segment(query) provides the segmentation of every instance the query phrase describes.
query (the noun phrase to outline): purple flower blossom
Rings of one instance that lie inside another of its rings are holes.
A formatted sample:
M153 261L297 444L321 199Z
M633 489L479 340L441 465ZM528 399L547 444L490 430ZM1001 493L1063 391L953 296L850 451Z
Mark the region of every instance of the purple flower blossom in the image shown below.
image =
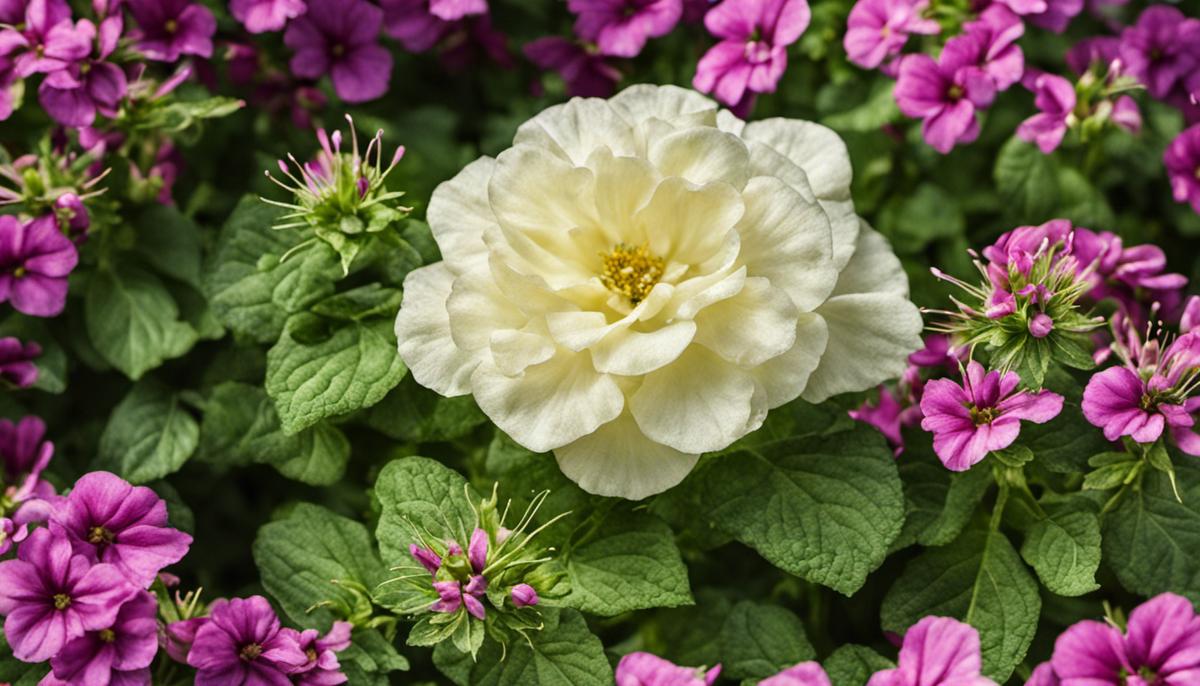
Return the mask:
M418 53L428 50L438 43L450 30L451 23L435 15L431 10L429 0L382 0L384 31L391 37L397 40L408 51Z
M1030 319L1028 326L1029 331L1032 336L1039 339L1047 337L1054 330L1054 320L1049 316L1043 312L1037 314Z
M487 0L429 0L428 4L430 13L445 21L456 21L468 16L486 14L488 10Z
M1107 623L1085 620L1073 625L1057 639L1052 660L1053 676L1039 667L1041 681L1037 686L1118 686L1138 684L1161 684L1165 686L1182 686L1200 681L1200 620L1187 598L1165 592L1132 610L1125 633ZM1126 675L1142 675L1128 679Z
M486 593L487 583L481 575L473 575L465 586L458 580L442 581L434 581L433 586L440 598L431 607L432 611L442 613L453 614L464 606L471 615L481 620L485 619L486 611L482 603L482 599Z
M699 61L692 85L699 91L713 94L718 100L743 114L749 110L754 94L773 92L787 65L787 47L798 40L808 26L811 16L806 0L725 0L705 14L704 23L709 32L720 39Z
M645 652L635 652L625 655L619 662L615 673L616 686L711 686L721 673L720 664L710 669L680 667L667 660Z
M1049 662L1044 662L1037 666L1024 686L1060 686L1061 683Z
M89 43L96 40L96 57L71 64L66 68L49 74L39 88L39 101L48 114L62 125L77 128L93 124L97 112L109 117L115 116L118 104L128 90L126 75L120 67L105 61L115 50L122 31L123 23L119 14L103 21L98 29L89 21L79 21L81 32L88 36Z
M436 574L441 564L441 557L432 550L418 546L415 544L410 544L409 549L410 553L415 560L419 563L431 574Z
M1083 394L1082 410L1089 422L1102 429L1107 439L1113 442L1122 436L1129 436L1139 443L1152 443L1158 440L1165 428L1170 428L1175 441L1184 452L1200 456L1200 437L1192 429L1194 422L1192 414L1200 405L1200 400L1175 398L1155 386L1154 377L1149 382L1127 367L1119 366L1102 371L1092 376ZM1193 334L1186 334L1178 343ZM1195 338L1186 342L1195 345ZM1164 352L1164 362L1170 361Z
M254 684L258 686L288 686L292 683L288 674L307 663L308 657L287 634L281 631L280 621L266 599L260 595L244 599L239 598L214 603L210 610L210 619L199 628L187 658L188 664L198 670L195 681L196 686L227 686L231 684Z
M171 659L182 664L188 664L187 657L194 642L200 628L209 621L209 617L195 617L189 619L172 622L165 626L159 639L160 645Z
M33 316L50 317L60 314L65 306L68 286L67 277L77 264L78 256L75 245L61 233L53 215L47 215L23 224L13 215L0 216L0 302L9 301L17 311Z
M1092 268L1086 278L1093 285L1087 296L1094 301L1112 299L1118 302L1128 314L1138 314L1141 302L1159 303L1165 308L1174 310L1181 299L1180 291L1187 285L1188 277L1177 273L1166 273L1166 255L1157 245L1145 244L1125 248L1121 239L1111 232L1096 232L1083 228L1075 228L1072 244L1072 253L1079 264ZM1142 317L1135 317L1138 323L1142 323Z
M344 621L336 621L326 635L322 637L317 630L310 629L300 632L286 627L280 632L289 637L308 660L291 672L292 683L296 686L334 686L345 683L348 679L341 671L336 653L340 652L350 646L352 625Z
M64 68L85 57L89 52L91 39L82 28L83 22L78 26L72 23L70 9L65 0L30 0L24 11L24 23L18 22L20 28L7 28L0 32L0 55L12 57L12 73L18 78L24 78L36 73L50 73Z
M896 668L878 672L871 677L867 686L936 686L953 684L957 686L996 686L993 681L981 675L981 648L977 631L969 625L951 618L930 616L921 620L907 631L904 637Z
M817 662L804 662L789 668L773 676L759 682L758 686L831 686L830 679L822 667Z
M60 531L70 540L76 553L92 560L113 564L133 582L142 587L148 586L161 569L182 559L190 546L192 537L169 526L165 502L149 488L132 486L121 478L107 472L98 471L87 474L78 480L66 499L52 514L51 527Z
M33 497L39 497L53 494L53 489L39 478L54 454L54 444L44 440L46 429L44 422L36 416L26 416L16 423L6 419L0 420L0 475L7 486L1 494L10 501L18 503Z
M992 5L983 11L975 21L969 22L964 26L966 36L974 36L977 40L960 42L964 52L960 59L975 64L992 78L998 92L1005 91L1020 80L1024 72L1024 56L1016 41L1024 34L1024 26L1019 17L1004 5Z
M89 631L96 631L112 626L122 602L138 592L113 565L101 564L93 565L83 556L73 555L69 541L47 529L38 529L18 548L18 559L0 562L0 614L6 615L4 632L17 658L27 662L43 662L55 655L70 641Z
M855 409L849 411L849 416L855 420L869 424L881 432L888 441L895 448L897 456L902 450L903 443L902 432L902 416L905 409L896 396L885 387L879 387L879 400L874 404L867 402Z
M537 605L539 602L539 597L535 589L528 584L521 583L516 585L511 589L510 594L513 603L516 608L520 608Z
M982 41L985 37L979 33L968 33L951 39L946 45L938 61L924 54L915 54L904 57L900 62L899 73L894 93L899 108L906 116L923 118L922 133L926 142L944 155L958 143L969 143L979 136L979 123L975 115L976 109L989 106L996 95L996 85L992 77L977 65L979 55L986 53Z
M1200 328L1200 296L1193 295L1189 297L1183 309L1180 322L1180 331L1185 334L1191 332Z
M858 0L849 14L846 33L843 43L850 61L865 68L872 69L877 67L887 58L899 53L912 33L936 35L941 29L935 20L922 18L922 14L928 6L928 0Z
M393 64L391 53L377 42L383 19L383 10L364 0L309 0L308 13L290 23L284 37L285 44L296 52L290 62L292 73L303 78L317 79L329 73L336 92L342 100L352 103L365 102L379 97L387 91Z
M682 0L568 0L568 9L577 15L574 30L580 38L595 43L601 54L622 57L634 57L640 53L648 39L665 35L673 29L681 18L683 9Z
M1178 135L1169 145L1164 154L1164 162L1169 176L1175 201L1190 203L1194 211L1200 214L1200 123L1190 127Z
M1069 126L1069 121L1076 104L1075 86L1066 79L1056 75L1045 73L1038 76L1034 82L1035 105L1041 111L1021 123L1016 132L1021 139L1036 144L1043 153L1048 154L1059 146Z
M126 4L138 25L139 29L134 35L137 40L137 47L148 59L169 62L178 61L184 54L209 58L213 51L213 36L216 30L216 20L211 11L200 3L189 0L126 0Z
M1099 68L1102 72L1110 70L1112 65L1120 57L1120 39L1109 36L1094 36L1077 42L1066 54L1066 61L1069 67L1077 74L1081 75L1093 68Z
M305 0L231 0L229 8L232 14L251 33L261 33L279 31L284 27L288 20L302 15L306 10Z
M2 337L0 341L0 380L15 388L26 388L34 384L38 377L38 368L33 361L41 355L42 349L36 342L23 343L15 337Z
M12 548L15 545L22 542L28 535L28 525L20 524L8 517L0 517L0 556L7 554Z
M1073 18L1080 14L1084 6L1084 0L1046 0L1046 10L1026 14L1025 17L1032 23L1038 27L1058 33L1063 33Z
M540 69L556 71L565 81L567 94L573 97L608 97L613 93L622 74L603 57L570 40L557 37L544 37L526 44L523 48L524 55Z
M96 684L105 683L129 686L147 686L151 683L149 667L158 650L157 633L157 601L153 595L145 591L141 591L122 605L112 625L103 629L91 631L71 641L51 660L52 674L41 682L41 686L67 686L73 684Z
M1146 86L1151 95L1160 99L1164 98L1200 65L1200 20L1186 17L1179 9L1165 4L1155 4L1144 10L1135 25L1127 28L1121 34L1120 55L1128 72Z
M967 364L962 385L948 379L931 380L925 388L921 402L922 428L934 434L934 450L945 466L952 471L964 471L982 460L991 452L1006 448L1018 438L1021 420L1043 423L1050 421L1061 412L1064 400L1062 396L1045 390L1035 393L1017 389L1021 378L1014 372L1001 373L997 371L986 372L981 364L973 360Z

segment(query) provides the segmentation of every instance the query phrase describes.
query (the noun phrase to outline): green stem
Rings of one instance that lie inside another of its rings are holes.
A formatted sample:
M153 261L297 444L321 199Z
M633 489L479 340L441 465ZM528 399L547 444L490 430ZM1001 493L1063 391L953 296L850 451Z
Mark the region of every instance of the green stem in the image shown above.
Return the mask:
M990 530L994 532L999 530L1003 515L1003 513L1008 501L1010 493L1010 487L1006 480L1002 480L998 482L999 490L990 523Z

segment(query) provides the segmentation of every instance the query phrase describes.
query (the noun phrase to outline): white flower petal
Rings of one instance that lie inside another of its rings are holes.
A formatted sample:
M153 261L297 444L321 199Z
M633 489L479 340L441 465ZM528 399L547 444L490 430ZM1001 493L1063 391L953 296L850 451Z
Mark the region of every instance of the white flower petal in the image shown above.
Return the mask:
M650 162L655 165L664 176L679 176L695 184L718 182L728 183L738 190L743 188L750 175L749 154L746 143L736 136L711 128L691 128L681 130L650 142L648 153Z
M716 183L697 186L679 177L670 177L659 184L648 204L636 216L648 238L650 251L666 261L690 265L698 265L710 259L724 247L727 236L742 217L745 209L740 195L727 184Z
M528 367L543 363L551 358L557 352L554 344L544 331L512 330L497 330L491 334L489 347L492 357L492 363L506 376L516 376L525 371Z
M635 127L652 118L657 119L677 127L715 126L718 107L715 102L693 90L672 86L657 86L646 84L639 84L627 88L610 99L609 103L630 125Z
M596 98L574 98L566 103L550 107L519 127L513 141L514 146L529 145L543 148L576 166L582 166L597 147L606 147L617 155L632 155L636 153L632 127L608 101Z
M767 393L767 403L770 408L778 407L799 397L807 385L812 372L816 369L828 345L828 330L825 321L818 315L811 313L801 313L797 320L794 345L784 354L770 359L753 370L754 376Z
M857 293L890 293L903 297L909 297L909 285L907 276L899 259L894 253L888 239L860 220L861 227L856 249L851 261L840 273L833 295Z
M624 407L624 396L612 377L594 372L589 354L562 350L549 361L527 368L521 376L509 377L487 362L478 366L471 377L471 387L479 407L501 429L523 446L536 452L545 452L574 441L593 432L602 425L616 418Z
M784 290L801 311L810 311L829 296L839 275L833 260L833 246L828 218L819 205L806 201L786 183L773 177L756 177L749 182L743 194L746 212L737 228L742 243L741 256L751 275L769 278L773 286Z
M684 453L651 440L643 434L627 411L617 419L600 427L596 432L553 451L563 473L586 491L597 495L638 500L663 492L681 482L696 464L699 454Z
M499 154L488 188L489 201L499 224L507 236L523 234L550 248L556 248L569 243L568 231L575 227L596 225L593 173L587 168L575 166L542 148L524 145L511 148Z
M646 375L642 384L629 400L629 407L640 428L650 439L687 453L700 453L722 449L744 434L757 413L753 403L757 384L750 374L723 360L702 346L693 345L671 365Z
M743 289L747 276L747 268L743 266L733 271L722 270L706 276L694 278L682 283L675 289L676 299L672 314L673 318L693 319L706 307L736 295Z
M529 317L514 305L497 287L489 272L472 271L457 278L444 305L449 317L451 336L456 346L468 351L475 351L487 348L490 344L492 332L498 330L517 330L526 326Z
M417 382L445 396L457 396L470 392L470 376L480 362L482 356L459 349L452 340L449 317L446 305L455 278L444 261L409 272L404 281L404 299L395 323L399 354Z
M604 251L610 250L618 244L639 245L646 243L647 239L644 228L634 220L636 216L651 200L661 180L661 176L655 168L643 159L632 157L614 157L605 149L601 149L589 159L589 166L595 173L595 200L600 231L606 243L596 247Z
M698 328L695 340L719 355L727 361L743 367L754 367L789 351L796 341L796 330L799 312L787 294L763 277L747 278L744 288L735 296L716 303L700 312L695 319Z
M447 265L456 275L486 262L488 252L482 236L488 229L497 226L487 195L488 183L495 167L495 159L488 157L482 157L465 167L453 178L440 184L433 192L427 211L427 222Z
M593 363L597 371L626 376L647 374L675 361L690 344L697 331L697 324L692 321L678 321L647 332L636 331L628 328L617 328L591 348Z

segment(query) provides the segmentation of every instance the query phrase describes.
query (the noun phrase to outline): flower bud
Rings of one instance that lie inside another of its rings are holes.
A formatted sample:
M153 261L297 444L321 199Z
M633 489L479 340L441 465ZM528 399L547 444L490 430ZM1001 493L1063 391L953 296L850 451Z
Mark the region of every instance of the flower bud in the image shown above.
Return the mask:
M511 591L511 597L515 607L520 608L537 605L539 601L538 595L534 588L528 584L521 583L513 587Z
M1031 334L1036 338L1046 338L1054 328L1054 322L1046 313L1037 313L1029 322L1028 327Z

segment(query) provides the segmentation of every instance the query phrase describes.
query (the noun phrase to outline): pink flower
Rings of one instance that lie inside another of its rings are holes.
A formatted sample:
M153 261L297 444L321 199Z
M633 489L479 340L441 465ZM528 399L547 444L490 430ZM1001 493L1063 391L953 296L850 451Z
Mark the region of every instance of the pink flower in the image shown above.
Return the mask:
M805 662L789 668L773 676L759 682L757 686L831 686L830 679L821 666L815 662Z
M515 607L519 608L538 605L539 601L538 595L533 587L527 584L522 583L514 586L509 593Z
M1200 329L1200 296L1194 296L1189 297L1184 307L1180 323L1180 331L1185 334L1195 330Z
M699 91L712 94L721 102L743 112L749 109L754 94L773 92L787 66L786 48L800 38L812 18L806 0L724 0L705 15L704 23L710 33L722 40L699 60L693 86Z
M37 530L18 548L18 559L0 562L0 614L6 615L4 632L16 658L28 662L43 662L55 655L69 642L90 632L111 627L123 602L139 591L127 582L120 570L109 564L91 564L85 557L72 554L70 542L42 527Z
M854 419L871 425L881 432L888 441L896 450L897 455L903 450L902 425L902 417L904 409L897 397L885 387L880 387L878 401L873 405L867 402L855 409L849 411L849 416Z
M477 15L486 14L488 10L487 0L429 0L429 10L431 14L445 21L456 21L470 15Z
M977 631L969 625L951 618L930 616L921 620L905 633L896 668L878 672L871 677L867 686L996 686L992 680L981 675L981 648Z
M457 612L461 607L465 606L469 614L481 620L486 618L486 609L482 603L487 587L487 581L480 575L473 575L465 585L456 580L444 581L434 581L433 586L440 598L430 607L433 612L452 614Z
M1161 248L1148 244L1124 248L1121 238L1110 232L1096 232L1083 228L1075 228L1072 251L1080 265L1092 267L1087 279L1093 284L1087 296L1094 301L1114 299L1130 314L1138 314L1142 303L1158 303L1167 310L1175 310L1181 299L1180 291L1187 285L1188 277L1177 273L1166 273L1166 257ZM1138 323L1142 323L1141 317L1136 317Z
M721 669L719 665L707 670L678 666L667 660L645 652L636 652L625 655L620 661L616 669L616 686L711 686L720 674Z
M1050 421L1061 412L1064 400L1062 396L1046 390L1034 393L1017 389L1021 378L1014 372L1001 373L997 371L986 372L982 365L973 360L967 365L962 386L950 379L934 379L926 385L921 402L922 428L934 434L934 450L945 466L952 471L964 471L984 459L988 453L1006 448L1018 438L1021 420L1043 423Z
M299 650L308 658L306 662L291 671L291 683L297 686L335 686L346 682L349 678L342 673L336 653L343 651L350 645L352 626L349 622L335 621L327 635L322 637L317 630L311 629L302 632L287 628L280 630L283 634L291 639Z
M928 0L859 0L850 11L843 45L851 62L868 69L876 68L887 58L899 53L912 33L933 35L941 30L935 20L922 18L922 13L928 6Z
M1134 25L1125 29L1120 36L1120 55L1128 72L1146 86L1152 96L1162 99L1185 80L1200 64L1200 19L1188 18L1177 8L1164 4L1154 4L1144 10Z
M574 30L580 38L595 43L600 54L623 57L634 57L640 53L648 39L665 35L675 27L681 18L683 10L682 0L568 0L568 9L577 15Z
M75 245L61 233L53 215L47 215L24 224L12 215L0 216L0 302L9 301L17 311L33 316L44 317L58 316L65 307L68 286L67 277L77 264L78 256Z
M98 29L89 21L79 21L79 30L96 43L96 55L82 60L47 76L39 88L39 101L50 116L63 125L78 128L92 125L97 113L110 117L115 116L118 105L129 89L125 73L119 66L107 61L116 48L122 32L123 22L119 14L102 21Z
M923 118L922 134L927 143L943 154L947 153L958 143L969 143L979 136L979 123L975 115L977 109L989 106L996 95L996 85L992 77L978 66L979 55L986 53L982 33L969 33L950 39L937 61L925 54L914 54L902 58L894 94L901 112L910 117Z
M26 388L34 384L38 377L38 368L34 361L41 355L42 349L37 343L32 341L24 343L15 337L1 337L0 342L0 380L9 385L16 388Z
M295 52L289 64L293 73L301 78L317 79L329 73L336 92L341 99L350 103L366 102L382 96L387 90L393 65L392 53L377 43L383 20L383 10L365 0L309 0L307 13L290 23L284 37L285 44Z
M19 23L19 27L7 28L0 32L0 55L11 58L13 74L18 78L24 78L36 73L50 73L63 69L85 58L90 50L90 35L80 29L84 22L78 25L71 22L71 10L65 0L31 0L24 8L24 21Z
M1059 146L1068 128L1068 120L1076 106L1076 95L1074 85L1066 79L1049 73L1039 75L1034 82L1035 105L1041 111L1021 123L1016 132L1021 139L1036 144L1043 153L1048 154Z
M964 53L960 59L976 65L992 78L997 92L1005 91L1020 80L1024 72L1024 56L1016 41L1024 34L1024 26L1019 17L1004 5L997 4L989 7L982 12L977 19L964 25L965 35L974 36L977 40L963 43Z
M125 0L140 29L135 33L138 39L137 48L149 59L170 62L175 62L185 55L211 57L213 49L212 38L218 26L212 12L206 7L190 0Z
M1200 214L1200 124L1196 124L1183 131L1170 143L1164 154L1164 163L1167 169L1175 201L1190 203L1194 211Z
M1025 15L1028 20L1038 27L1058 33L1062 33L1074 17L1080 14L1084 6L1084 0L1047 0L1045 11L1029 13Z
M52 674L41 681L39 686L68 686L76 684L108 683L124 686L147 686L151 684L149 667L158 650L157 627L157 602L154 596L145 591L141 591L122 605L113 624L103 629L91 631L67 643L60 653L51 659Z
M558 72L565 82L568 95L582 97L608 97L613 93L622 74L603 57L567 39L556 37L544 37L526 44L523 49L525 56L539 68Z
M1140 605L1131 612L1125 634L1110 624L1089 620L1082 621L1072 626L1057 639L1052 660L1053 678L1040 668L1042 681L1037 686L1119 686L1148 683L1138 676L1127 680L1127 675L1153 674L1152 683L1174 686L1200 683L1200 619L1188 599L1169 593L1164 593Z
M1030 679L1026 682L1025 686L1060 686L1061 682L1049 662L1044 662L1037 666L1031 675Z
M231 684L254 684L283 686L290 683L288 676L295 669L307 663L308 659L293 640L281 631L280 621L266 599L260 596L253 596L247 599L237 598L212 604L210 619L199 628L187 659L189 665L197 669L195 686L227 686Z
M249 33L260 33L278 31L282 29L288 20L302 15L306 10L305 0L230 0L230 11L237 20L243 24Z

